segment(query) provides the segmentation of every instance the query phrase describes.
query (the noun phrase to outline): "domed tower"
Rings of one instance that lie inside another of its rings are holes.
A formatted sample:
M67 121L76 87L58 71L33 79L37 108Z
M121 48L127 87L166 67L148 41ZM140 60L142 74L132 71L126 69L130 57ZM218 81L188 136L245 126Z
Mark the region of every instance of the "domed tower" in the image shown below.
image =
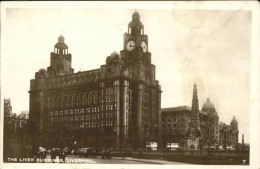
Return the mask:
M209 124L208 129L209 134L209 138L212 144L218 144L219 142L219 117L217 112L216 111L214 104L210 102L210 98L207 98L207 102L202 106L202 111L206 112L207 113L209 117L209 122L208 120Z
M233 118L230 124L231 126L231 143L234 145L238 143L238 136L239 132L238 127L238 123L234 115Z
M209 113L207 114L212 114L216 113L214 103L213 105L210 101L210 98L207 98L207 102L203 104L205 105L202 106L202 111Z
M60 75L66 75L74 73L74 71L71 67L71 57L72 57L70 53L68 53L68 46L64 43L65 39L62 34L58 37L58 41L55 45L54 48L54 52L51 52L50 68L49 66L48 69L48 73L51 77Z
M119 53L115 51L116 52L111 53L111 55L106 58L106 64L105 73L105 77L119 76L120 74L120 73L123 63L121 59L121 57Z
M231 124L231 128L234 130L238 130L238 123L234 115L233 118L230 124Z
M140 22L140 17L139 13L135 11L132 16L132 20L128 25L128 30L124 35L124 45L123 49L120 53L125 64L134 68L136 76L142 78L140 79L145 79L145 73L141 70L143 70L151 65L151 54L148 50L148 36L144 34L144 27L141 21Z

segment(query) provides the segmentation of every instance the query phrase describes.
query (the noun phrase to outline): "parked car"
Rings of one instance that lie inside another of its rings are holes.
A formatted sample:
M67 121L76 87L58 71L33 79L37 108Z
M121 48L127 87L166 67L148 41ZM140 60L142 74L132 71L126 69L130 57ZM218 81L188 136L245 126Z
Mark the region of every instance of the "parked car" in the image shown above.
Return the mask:
M112 155L111 154L111 150L109 149L103 149L102 154L102 159L107 158L107 159L111 159Z
M91 149L88 149L88 157L90 157L97 158L97 150L93 148L89 148Z
M82 157L80 156L88 157L88 152L89 148L80 148L74 151L75 156L77 156Z

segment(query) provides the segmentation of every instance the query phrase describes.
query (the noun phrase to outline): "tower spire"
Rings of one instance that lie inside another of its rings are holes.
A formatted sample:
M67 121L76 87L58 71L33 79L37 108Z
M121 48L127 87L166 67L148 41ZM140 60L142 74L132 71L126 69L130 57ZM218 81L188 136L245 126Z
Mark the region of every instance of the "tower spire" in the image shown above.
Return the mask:
M197 92L197 85L198 84L194 83L193 92L192 106L192 110L198 111L199 109L199 104Z
M198 84L194 83L193 90L192 106L191 113L191 127L195 129L199 128L199 104L197 90L197 85Z

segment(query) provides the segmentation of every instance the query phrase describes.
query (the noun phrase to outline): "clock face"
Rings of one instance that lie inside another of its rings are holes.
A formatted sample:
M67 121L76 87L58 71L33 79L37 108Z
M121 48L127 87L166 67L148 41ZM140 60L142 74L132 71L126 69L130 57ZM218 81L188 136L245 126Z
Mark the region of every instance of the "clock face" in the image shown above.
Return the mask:
M135 42L132 40L130 40L126 45L128 51L132 51L133 50L135 46Z
M147 52L147 46L145 42L143 40L141 44L143 51L143 52Z

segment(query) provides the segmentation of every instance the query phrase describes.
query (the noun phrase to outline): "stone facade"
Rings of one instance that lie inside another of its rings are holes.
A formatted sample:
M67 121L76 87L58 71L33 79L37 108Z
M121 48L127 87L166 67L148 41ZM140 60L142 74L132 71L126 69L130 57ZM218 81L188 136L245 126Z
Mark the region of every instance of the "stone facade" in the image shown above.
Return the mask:
M21 129L27 122L29 117L28 116L28 111L23 111L19 114L17 116L17 114L12 112L11 100L9 99L4 99L4 125L5 131L12 132L12 133L16 133L18 129ZM12 134L10 133L9 133L7 134Z
M170 142L179 143L180 147L186 147L185 143L190 144L195 144L196 141L201 143L204 146L217 146L222 145L223 148L229 145L236 145L238 142L238 133L239 133L237 121L234 116L230 125L226 125L225 123L219 122L219 117L214 105L211 103L209 97L206 103L204 103L201 110L199 110L199 103L197 93L197 87L195 84L194 86L192 104L193 109L187 106L182 106L162 109L162 134L164 146ZM196 149L201 148L200 146ZM193 132L191 131L193 127ZM190 140L187 139L194 138ZM200 138L199 140L195 138ZM197 147L199 145L196 143Z
M151 54L148 50L148 36L144 34L144 27L140 21L140 16L136 11L132 16L132 20L128 26L128 32L124 34L124 40L123 49L120 53L114 52L106 58L106 63L99 68L93 70L75 73L73 68L71 68L72 55L68 52L68 47L65 43L65 38L61 35L51 54L51 63L47 70L41 69L35 73L35 79L31 79L30 94L30 119L36 126L39 133L39 137L34 139L36 143L33 147L44 146L52 147L56 146L63 147L81 146L92 147L103 147L107 146L116 149L140 149L145 147L146 140L155 141L160 145L161 107L161 87L155 77L155 67L151 62Z

